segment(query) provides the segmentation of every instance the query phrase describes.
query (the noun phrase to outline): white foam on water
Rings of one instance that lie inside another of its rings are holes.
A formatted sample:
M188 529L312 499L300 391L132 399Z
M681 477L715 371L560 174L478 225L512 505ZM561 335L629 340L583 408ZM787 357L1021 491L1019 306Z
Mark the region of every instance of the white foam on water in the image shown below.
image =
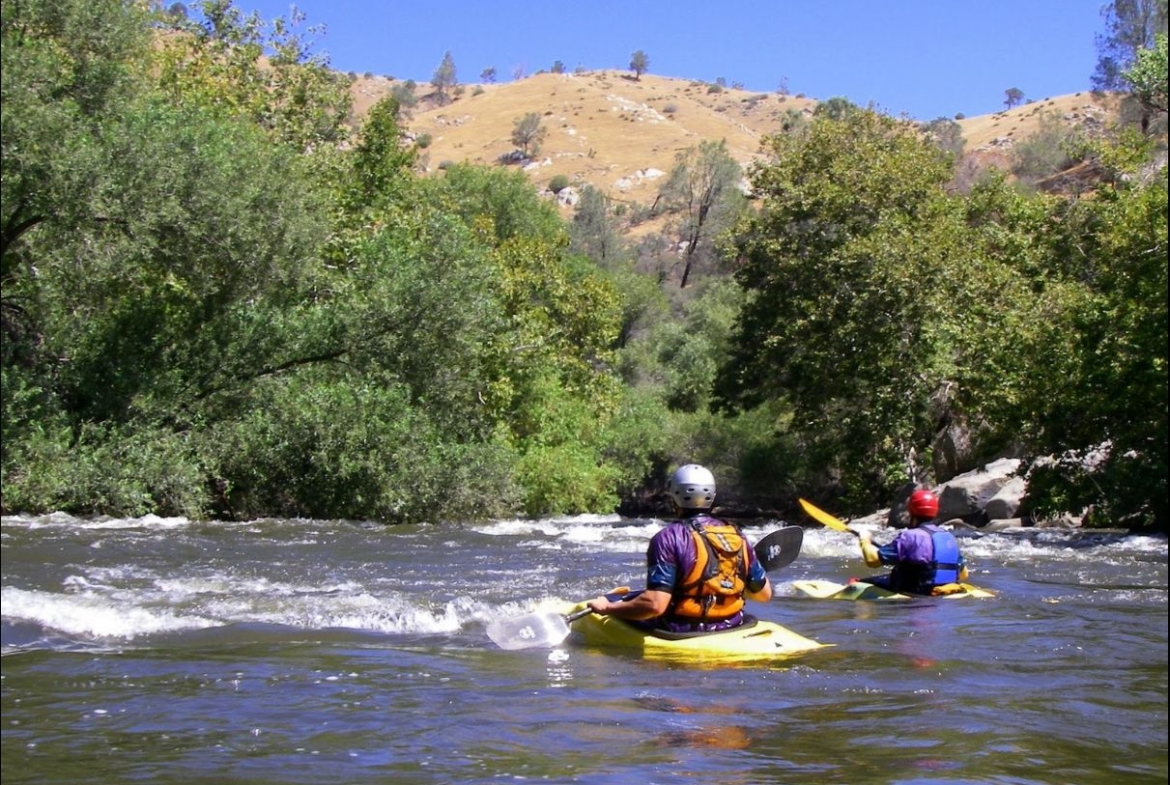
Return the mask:
M13 587L4 587L0 592L5 619L34 622L69 635L102 638L131 639L140 635L216 626L216 620L177 612L171 608L150 608L118 602L104 596L90 593L64 594L25 590Z

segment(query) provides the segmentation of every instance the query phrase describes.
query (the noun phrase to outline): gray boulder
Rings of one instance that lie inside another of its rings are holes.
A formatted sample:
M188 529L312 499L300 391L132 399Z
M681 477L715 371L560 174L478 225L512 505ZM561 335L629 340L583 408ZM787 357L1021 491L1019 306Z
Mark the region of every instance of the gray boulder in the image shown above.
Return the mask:
M1020 508L1027 487L1025 479L1019 476L1010 478L1006 484L1001 487L983 508L989 521L1015 518Z
M972 523L977 520L986 521L985 510L987 505L1013 478L1021 462L1019 459L1005 459L992 462L979 469L956 476L936 489L939 499L939 519L959 518Z

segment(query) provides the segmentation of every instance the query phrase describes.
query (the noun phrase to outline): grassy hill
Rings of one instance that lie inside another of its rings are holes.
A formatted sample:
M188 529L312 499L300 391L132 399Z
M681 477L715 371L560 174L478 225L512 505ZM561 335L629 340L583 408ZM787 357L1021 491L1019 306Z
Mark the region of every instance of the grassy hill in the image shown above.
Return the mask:
M729 152L745 166L757 157L761 138L779 131L789 111L811 113L819 101L808 97L716 87L708 83L646 74L636 79L632 72L607 70L557 74L547 72L504 84L463 85L454 101L440 107L430 94L430 85L418 86L419 104L409 113L404 126L417 137L430 136L424 162L429 172L437 171L443 163L464 161L493 164L516 147L510 139L516 120L533 111L541 116L546 135L537 154L526 169L535 185L542 188L558 175L564 175L573 186L592 185L613 198L646 204L653 202L663 177L673 169L676 154L707 140L725 139ZM1035 132L1044 114L1053 113L1069 124L1095 124L1112 113L1108 99L1086 92L1034 101L1002 112L959 120L967 152L990 159L1005 156L1011 145ZM359 118L397 83L382 76L355 77L351 90Z

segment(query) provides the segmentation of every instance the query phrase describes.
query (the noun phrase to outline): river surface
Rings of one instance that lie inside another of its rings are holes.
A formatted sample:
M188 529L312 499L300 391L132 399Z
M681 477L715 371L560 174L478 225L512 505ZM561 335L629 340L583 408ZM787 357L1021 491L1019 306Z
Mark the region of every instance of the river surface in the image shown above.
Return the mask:
M811 525L797 561L772 573L777 595L751 612L830 646L780 661L720 668L585 647L573 638L553 648L502 651L485 634L488 622L595 596L619 585L642 587L645 544L663 522L610 516L390 527L343 521L280 520L234 523L152 518L91 520L57 516L2 518L2 777L4 785L60 783L568 783L650 785L888 784L1113 785L1167 782L1167 543L1164 537L1044 530L962 536L973 582L998 594L990 599L847 602L799 597L791 581L868 575L852 536ZM753 542L781 524L765 520L744 528Z

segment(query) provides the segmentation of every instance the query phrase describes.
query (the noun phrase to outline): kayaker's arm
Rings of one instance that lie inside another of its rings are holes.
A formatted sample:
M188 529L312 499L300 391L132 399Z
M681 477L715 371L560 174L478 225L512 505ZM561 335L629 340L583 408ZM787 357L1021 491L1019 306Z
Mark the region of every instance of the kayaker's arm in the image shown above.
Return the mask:
M628 601L612 601L604 596L598 597L588 602L590 609L601 615L610 615L618 618L630 620L643 620L657 617L666 612L672 596L666 592L651 590L644 590Z
M763 586L757 591L751 591L749 587L745 592L745 596L753 601L766 602L773 596L773 589L770 581L766 577Z
M869 533L863 532L858 534L862 555L868 567L880 567L882 563L878 550L873 544Z

